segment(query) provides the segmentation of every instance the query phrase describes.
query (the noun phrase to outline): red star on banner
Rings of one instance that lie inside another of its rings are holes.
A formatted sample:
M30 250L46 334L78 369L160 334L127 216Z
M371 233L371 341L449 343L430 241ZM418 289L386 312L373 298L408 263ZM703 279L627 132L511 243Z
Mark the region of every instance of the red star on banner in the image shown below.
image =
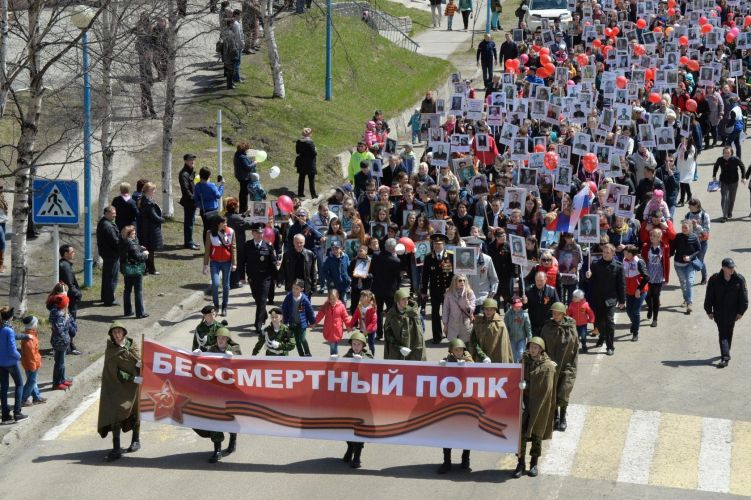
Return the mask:
M175 393L174 389L170 381L166 380L163 384L161 391L147 393L147 397L155 403L154 416L154 420L160 420L168 417L179 423L183 423L183 417L182 413L183 409L190 401L188 397Z

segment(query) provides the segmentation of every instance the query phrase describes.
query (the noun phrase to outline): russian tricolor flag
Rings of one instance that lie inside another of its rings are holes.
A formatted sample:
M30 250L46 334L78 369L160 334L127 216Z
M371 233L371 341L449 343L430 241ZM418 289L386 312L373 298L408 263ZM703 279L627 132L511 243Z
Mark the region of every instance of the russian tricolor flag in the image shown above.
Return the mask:
M575 195L572 204L572 210L570 216L562 212L558 212L556 219L547 225L547 229L556 231L573 233L581 217L589 213L591 194L588 184L585 184L583 188Z

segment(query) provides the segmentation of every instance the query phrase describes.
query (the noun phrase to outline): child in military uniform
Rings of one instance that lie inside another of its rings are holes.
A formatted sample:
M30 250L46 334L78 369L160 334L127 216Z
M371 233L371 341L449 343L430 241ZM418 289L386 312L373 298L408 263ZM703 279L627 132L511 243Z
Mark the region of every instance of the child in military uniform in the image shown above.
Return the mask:
M523 393L522 438L521 453L518 457L518 463L513 476L519 479L525 472L525 459L527 442L532 441L530 453L531 457L528 475L534 477L538 475L537 465L542 449L542 440L548 440L552 437L555 408L555 395L556 363L549 358L546 352L546 342L540 337L532 337L527 344L527 350L523 355L524 377L525 387Z
M467 352L465 343L460 338L454 338L449 344L448 355L439 363L444 366L448 363L460 363L473 362L471 355ZM444 474L450 471L452 467L451 460L451 448L443 448L444 461L437 471L438 474ZM461 464L461 469L471 472L470 463L470 450L463 450Z
M351 347L344 356L344 358L363 359L373 359L372 355L368 350L366 345L367 339L360 331L354 331L350 337L349 342ZM344 463L349 463L352 468L361 468L361 454L365 444L361 442L355 442L347 441L347 450L343 458Z
M217 322L215 307L212 305L207 305L200 311L203 316L202 320L196 328L193 341L192 349L194 353L207 352L211 346L216 345L216 331L221 328L227 326L227 321Z
M237 433L229 433L230 437L228 446L225 450L221 451L221 445L224 439L224 433L220 432L195 429L193 430L200 436L206 438L210 438L214 446L214 451L209 459L209 463L216 463L224 457L229 455L236 451L236 447ZM241 355L241 351L239 346L234 340L231 332L225 327L221 327L214 332L215 344L210 347L206 352L224 354L228 356L237 355Z
M295 340L291 332L286 325L282 324L282 310L278 307L273 307L269 312L271 323L264 328L252 352L253 355L257 355L264 346L266 347L266 356L288 356L289 352L295 349Z

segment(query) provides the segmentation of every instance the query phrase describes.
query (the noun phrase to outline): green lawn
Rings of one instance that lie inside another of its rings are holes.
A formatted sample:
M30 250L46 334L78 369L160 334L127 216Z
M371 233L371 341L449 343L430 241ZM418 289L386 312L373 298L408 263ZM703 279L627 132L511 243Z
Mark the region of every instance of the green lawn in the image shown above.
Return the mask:
M241 70L247 80L233 91L218 91L192 104L188 114L190 127L213 127L217 108L223 109L225 137L250 140L251 147L268 151L269 161L262 166L279 165L285 174L272 182L266 174L262 176L263 186L274 188L290 186L294 175L294 144L303 127L311 127L319 155L319 174L321 183L340 181L340 171L335 165L334 156L355 144L374 109L382 109L388 117L414 105L424 93L447 78L452 67L447 61L421 56L395 46L365 27L359 19L334 17L333 64L333 101L324 101L325 65L325 22L322 14L314 12L307 16L290 16L277 24L277 37L284 71L287 99L270 99L272 92L272 79L265 49L249 58ZM201 153L202 149L214 147L216 141L202 133L188 130L177 137L176 156L187 143L201 155L200 164L216 164L215 153ZM231 165L232 151L227 151L223 159L225 165Z
M377 9L396 17L410 17L412 21L412 31L408 34L412 37L432 26L432 21L430 11L426 11L407 7L400 3L383 0L371 0L370 3Z

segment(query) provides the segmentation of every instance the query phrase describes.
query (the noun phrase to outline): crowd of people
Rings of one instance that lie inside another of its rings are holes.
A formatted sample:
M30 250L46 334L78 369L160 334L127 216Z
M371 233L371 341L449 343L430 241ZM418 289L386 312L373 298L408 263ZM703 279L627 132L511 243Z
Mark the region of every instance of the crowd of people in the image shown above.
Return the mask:
M196 210L203 221L204 272L211 275L212 305L205 307L192 343L195 352L239 352L226 319L230 291L247 284L252 291L258 340L252 354L311 356L307 332L320 324L333 358L350 330L348 357L398 360L426 361L425 340L437 345L448 339L448 362L525 363L523 445L532 442L529 469L522 453L514 476L536 475L542 440L567 428L566 413L580 355L603 346L608 357L615 354L615 311L626 310L632 342L640 339L643 303L651 329L664 314L661 293L673 269L679 281L685 315L693 314L695 285L707 285L703 309L719 327L720 369L729 363L733 329L748 307L746 284L732 258L723 258L720 272L709 275L707 261L712 222L691 186L699 179L698 156L722 142L722 156L714 163L710 188L722 191L722 223L732 219L737 185L751 176L741 159L747 72L751 54L751 14L723 0L700 5L669 0L648 8L638 2L578 2L569 26L545 18L533 33L521 19L498 50L489 33L476 52L484 74L479 88L455 74L450 95L440 97L429 91L410 121L412 141L400 148L380 110L368 120L348 166L346 179L327 197L303 206L305 177L315 198L315 147L308 127L297 142L298 197L268 201L247 142L238 145L233 171L242 188L237 198L226 198L221 176L213 183L208 167L194 173L194 155L186 153L179 177L186 249L201 249L193 237ZM157 274L154 255L162 245L161 216L153 183L141 179L133 195L127 182L104 213L96 234L105 265L101 300L114 306L118 272L125 277L124 316L132 315L130 296L134 292L136 317L146 317L141 280L144 273ZM65 389L64 354L75 354L76 304L81 295L74 276L62 267L73 260L74 248L61 247L61 280L48 300L55 353L54 388ZM110 373L107 384L136 384L138 355L122 324L111 327L107 351L134 364L126 374ZM99 424L102 435L114 432L112 459L120 458L120 430L138 429L129 412ZM221 432L196 431L214 442L213 463L236 449L236 435L223 453ZM362 443L348 443L344 461L360 468ZM237 10L226 23L234 38L241 13ZM451 450L445 450L439 474L451 470ZM326 301L316 311L311 298L325 293ZM460 467L469 469L469 451L463 451ZM285 289L277 306L276 288ZM228 87L238 73L229 70Z

